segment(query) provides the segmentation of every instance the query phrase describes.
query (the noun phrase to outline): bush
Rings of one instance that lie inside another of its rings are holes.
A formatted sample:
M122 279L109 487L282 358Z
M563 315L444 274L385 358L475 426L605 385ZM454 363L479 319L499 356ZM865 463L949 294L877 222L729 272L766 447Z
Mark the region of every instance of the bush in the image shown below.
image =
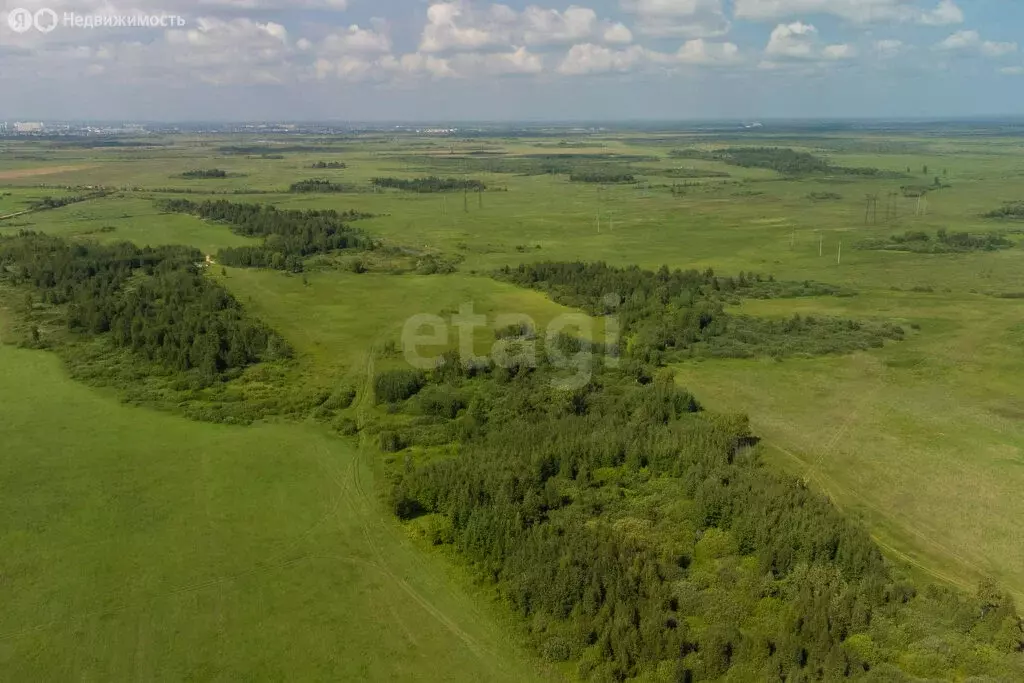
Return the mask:
M390 453L398 452L408 447L409 443L407 437L403 434L395 430L388 429L380 432L378 436L378 443L380 450Z
M349 408L352 404L357 394L356 390L353 387L347 386L339 389L324 402L323 406L329 410L340 410Z
M418 393L425 383L425 374L421 371L409 369L401 369L381 372L376 375L374 382L375 399L377 403L393 403L406 400Z
M344 436L352 436L358 433L359 429L358 425L355 420L348 417L338 417L333 421L332 426L338 433Z
M454 419L462 409L466 407L466 402L456 391L446 386L430 386L419 395L419 406L423 414L448 419Z

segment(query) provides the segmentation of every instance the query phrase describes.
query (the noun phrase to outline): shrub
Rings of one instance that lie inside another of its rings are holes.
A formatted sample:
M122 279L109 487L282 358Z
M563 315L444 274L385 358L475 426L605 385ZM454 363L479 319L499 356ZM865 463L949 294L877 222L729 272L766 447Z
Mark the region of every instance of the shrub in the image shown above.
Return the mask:
M374 382L375 399L377 403L392 403L406 400L418 393L425 383L425 376L422 371L407 369L401 369L381 372L376 375Z
M400 451L409 446L408 440L405 435L395 430L386 429L380 432L378 436L378 444L380 449L385 452L392 453Z

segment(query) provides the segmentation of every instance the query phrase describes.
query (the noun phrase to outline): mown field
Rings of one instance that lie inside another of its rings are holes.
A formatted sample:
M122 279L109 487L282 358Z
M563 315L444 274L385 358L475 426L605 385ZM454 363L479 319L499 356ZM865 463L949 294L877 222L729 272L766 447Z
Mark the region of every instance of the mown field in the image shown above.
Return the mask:
M0 149L0 217L26 209L41 198L74 195L84 186L107 186L108 196L0 220L0 234L28 228L78 239L193 245L207 254L255 241L188 215L163 213L153 200L170 197L273 203L277 207L354 209L374 214L358 226L408 251L435 250L458 259L457 273L429 275L312 270L303 275L214 266L209 273L296 347L302 377L325 386L364 381L369 350L397 337L405 320L418 313L449 315L467 302L490 320L502 313L526 313L541 325L568 310L542 296L487 277L495 267L545 260L602 260L618 265L748 271L846 286L858 295L744 303L739 310L765 316L824 315L897 322L911 331L906 340L875 351L823 358L698 360L676 363L677 379L709 407L748 413L771 461L799 475L865 523L890 557L928 578L972 590L980 578L992 577L1024 601L1024 407L1019 390L1024 370L1024 260L1020 232L1008 234L1016 246L1002 251L936 254L857 249L858 243L913 231L987 233L1024 227L982 217L1008 201L1021 200L1024 142L1018 139L832 135L730 139L625 134L592 137L584 148L531 139L443 140L386 137L270 144L254 141L166 138L149 148L84 149L44 143L5 143ZM4 485L5 525L0 531L0 558L0 590L10 593L0 626L0 661L24 677L151 676L271 676L283 671L379 679L401 677L425 662L445 661L436 678L524 676L538 666L501 642L501 627L434 557L405 541L373 495L373 455L311 426L263 425L242 429L209 426L118 404L64 378L54 357L2 348L4 428ZM880 178L833 174L791 177L769 170L670 156L672 149L740 146L782 146L813 153L841 167L874 167L906 177ZM416 193L373 189L373 177L415 178L429 175L481 179L487 192ZM573 183L566 174L532 174L528 165L542 162L633 169L637 183ZM340 193L289 193L292 182L324 178L348 187ZM190 181L179 174L201 168L224 169L226 178ZM920 201L900 188L943 184ZM311 169L321 160L345 162L345 169ZM58 662L44 654L57 648L77 654ZM476 337L481 354L494 336L484 329ZM293 642L320 648L300 659Z

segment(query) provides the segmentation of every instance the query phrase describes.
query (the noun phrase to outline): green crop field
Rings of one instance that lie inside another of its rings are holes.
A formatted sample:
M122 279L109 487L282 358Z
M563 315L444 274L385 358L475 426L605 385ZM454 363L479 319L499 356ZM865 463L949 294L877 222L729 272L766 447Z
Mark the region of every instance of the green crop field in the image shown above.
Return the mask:
M1024 200L1024 143L1020 137L942 137L921 133L712 136L681 134L601 133L560 146L545 138L444 139L380 134L331 139L167 136L148 148L75 149L40 141L0 146L0 236L30 229L80 242L188 245L213 260L206 274L289 343L295 354L285 374L311 391L358 387L356 404L341 414L362 425L389 419L367 396L374 366L402 367L400 336L406 320L419 314L449 317L468 304L487 321L472 337L478 354L489 351L497 316L522 313L543 329L577 309L490 275L500 267L549 261L602 261L616 266L768 273L779 280L836 284L853 295L736 301L728 310L768 318L827 316L901 325L906 337L879 348L825 356L671 358L676 381L710 409L747 414L770 466L801 478L868 529L889 560L920 580L970 591L988 578L1024 603L1024 365L1024 222L983 217L1007 202ZM400 467L403 454L382 455L372 438L336 435L311 416L266 417L245 428L189 421L170 406L138 407L119 404L117 388L97 389L71 379L54 352L0 346L0 669L16 680L94 679L513 680L558 676L521 643L521 629L458 560L419 541L416 524L401 525L385 506L389 467ZM246 201L285 209L363 211L353 225L380 240L399 269L368 262L368 273L315 256L302 273L219 265L219 250L260 245L260 239L158 204L166 199ZM876 174L786 174L714 159L721 149L788 147L846 169L878 168ZM911 232L1004 233L1009 248L945 253L863 247ZM480 179L487 190L416 193L376 187L372 178ZM538 172L538 163L631 172L634 182L573 182L567 172ZM0 289L0 331L5 342L20 339L19 296ZM341 192L289 193L293 182L324 178L345 188ZM110 192L51 209L35 204L45 197L75 197L99 186ZM425 253L445 258L453 273L417 270ZM185 179L191 169L222 169L225 178ZM581 334L603 340L599 319ZM459 342L455 327L437 352ZM345 163L345 168L312 168L319 161Z

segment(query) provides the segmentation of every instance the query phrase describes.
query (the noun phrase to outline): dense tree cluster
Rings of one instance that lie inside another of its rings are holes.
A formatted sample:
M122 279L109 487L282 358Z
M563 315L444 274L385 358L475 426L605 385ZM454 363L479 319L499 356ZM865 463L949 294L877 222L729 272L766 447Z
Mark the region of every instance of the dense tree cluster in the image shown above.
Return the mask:
M985 214L985 217L990 218L1024 219L1024 201L1008 202L1002 207Z
M694 397L654 370L627 360L619 369L598 368L587 386L567 390L555 382L559 370L547 365L494 370L466 365L450 353L429 376L427 385L398 408L408 416L405 426L388 426L379 433L385 451L438 446L451 456L397 459L391 496L395 512L437 544L452 544L525 621L542 654L552 661L575 661L580 677L605 682L647 675L652 680L810 681L879 676L878 680L905 680L905 672L924 678L948 675L954 667L964 676L1021 674L1012 652L1024 646L1024 636L1011 599L994 592L982 600L966 600L941 591L919 594L914 585L895 576L866 532L797 480L778 476L761 464L744 417L704 413Z
M840 288L813 282L780 282L752 273L740 273L738 277L719 277L712 271L670 271L666 266L655 272L634 267L618 268L602 263L544 262L501 269L496 277L548 293L553 299L565 305L580 308L594 315L616 314L621 322L626 353L657 363L667 359L692 356L741 357L839 353L881 346L886 339L901 339L904 331L896 326L810 316L785 319L767 319L729 313L724 304L743 298L771 298L848 294Z
M632 183L636 181L635 176L631 173L624 171L592 169L575 171L570 174L570 181L574 182L597 183Z
M824 173L834 170L827 160L809 153L786 148L768 147L737 147L710 151L698 149L673 150L669 156L676 158L685 158L715 160L742 167L769 169L787 175L794 175Z
M46 210L59 208L73 204L83 202L92 199L100 198L111 194L106 190L97 191L81 194L58 197L47 196L34 201L30 204L31 210Z
M306 179L292 184L288 190L293 193L339 193L348 191L353 188L342 184L335 183L327 179Z
M371 183L376 187L389 188L418 193L431 193L455 191L462 190L481 191L486 189L486 185L481 181L476 179L444 178L436 176L431 176L422 178L408 179L389 177L376 177L371 179Z
M240 305L227 291L201 274L202 255L196 250L184 247L141 248L129 243L106 245L68 242L59 238L27 232L12 237L0 238L0 276L16 285L32 286L47 304L66 306L68 328L88 335L103 336L116 345L175 372L195 371L209 381L229 371L291 353L283 340L266 327L247 316Z
M945 229L939 229L934 236L922 231L908 231L902 234L893 235L884 239L866 240L858 244L859 248L871 250L888 250L909 251L919 253L960 253L976 251L996 251L1013 247L1014 243L1003 235L998 233L971 234L964 232L950 232Z
M343 169L347 168L347 164L343 162L335 161L326 162L324 161L319 161L312 164L310 168L317 169Z
M656 175L664 177L679 179L718 178L727 178L732 177L728 172L706 169L683 167L678 167L667 169L638 169L650 175Z
M305 257L341 250L369 249L374 247L373 240L363 232L345 222L369 216L355 211L343 212L332 210L280 210L270 205L230 202L222 200L197 203L181 199L162 200L158 204L163 211L193 214L202 218L229 224L233 232L244 236L265 238L262 245L227 248L218 251L217 260L223 264L241 267L260 267L289 270L295 272L302 271Z
M186 179L221 179L227 177L227 172L220 169L196 169L182 173L180 177Z
M789 148L769 147L736 147L713 150L691 149L672 150L668 155L674 158L697 159L716 161L747 168L762 168L772 170L784 175L803 175L831 173L877 177L904 177L900 174L871 167L841 167L832 165L828 160L807 152L797 151Z

